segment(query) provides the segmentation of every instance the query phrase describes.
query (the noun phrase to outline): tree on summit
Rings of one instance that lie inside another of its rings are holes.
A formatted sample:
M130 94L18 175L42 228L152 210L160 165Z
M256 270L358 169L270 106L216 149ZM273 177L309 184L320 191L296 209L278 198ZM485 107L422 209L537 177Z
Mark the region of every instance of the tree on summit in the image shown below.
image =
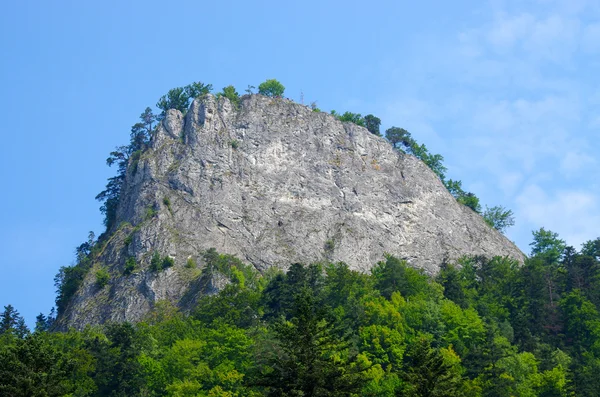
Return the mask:
M167 94L162 96L155 106L163 111L159 114L159 120L165 117L167 110L172 109L176 109L183 113L186 112L191 102L194 99L202 95L208 94L212 89L212 84L205 84L201 82L194 82L183 87L177 87L169 90Z
M281 97L285 91L285 87L276 79L269 79L262 83L258 87L258 93L270 97Z

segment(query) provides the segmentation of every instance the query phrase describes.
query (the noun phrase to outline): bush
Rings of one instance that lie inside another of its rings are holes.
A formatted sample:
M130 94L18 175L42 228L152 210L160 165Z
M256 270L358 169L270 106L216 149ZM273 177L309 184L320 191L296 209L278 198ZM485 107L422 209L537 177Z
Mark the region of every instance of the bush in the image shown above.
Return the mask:
M156 216L158 212L154 207L149 206L150 207L146 207L145 213L144 216L144 220L149 220Z
M328 251L333 251L335 247L335 241L330 239L325 242L325 250Z
M134 257L129 257L126 261L124 270L123 274L125 275L129 275L130 274L136 269L137 265Z
M240 102L240 98L239 94L232 85L223 88L223 92L216 95L219 96L223 96L230 100L232 104L233 104L237 107L239 106Z
M195 260L191 257L189 258L188 258L186 262L185 267L188 268L192 269L197 267L197 264Z
M236 149L238 149L239 145L239 141L235 139L231 140L230 143L231 147L235 150Z
M96 286L100 289L104 288L108 283L110 279L110 275L108 271L104 268L99 268L101 269L97 270L95 274L96 278Z
M466 193L466 194L457 198L457 201L462 204L470 208L474 211L478 213L482 212L481 211L481 205L480 205L478 197L477 197L472 193Z
M351 122L355 124L360 126L365 127L365 122L363 117L359 113L345 112L345 113L341 115L342 116L332 113L332 114L337 117L339 121L346 122Z
M162 263L162 269L166 269L175 265L174 259L168 256L167 256L163 258Z
M170 212L172 211L171 207L171 203L169 198L168 197L164 197L162 201L163 201L163 203L167 208L169 211Z
M150 270L153 271L158 271L162 270L162 267L160 255L158 252L159 251L155 251L151 259Z
M174 259L168 256L161 258L160 254L156 250L153 254L151 261L150 270L156 272L158 272L167 268L171 267L175 265Z
M258 90L259 88L259 94L264 95L270 97L280 97L283 95L285 88L280 82L274 79L269 79L259 85Z

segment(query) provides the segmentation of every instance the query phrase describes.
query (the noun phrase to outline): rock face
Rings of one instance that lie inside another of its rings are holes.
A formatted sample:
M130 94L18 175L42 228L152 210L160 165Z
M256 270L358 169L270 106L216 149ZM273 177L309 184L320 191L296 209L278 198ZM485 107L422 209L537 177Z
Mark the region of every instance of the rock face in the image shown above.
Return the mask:
M157 300L167 299L187 310L201 289L197 270L184 266L190 257L202 266L201 253L212 246L219 252L233 254L262 271L273 266L284 268L293 262L344 261L353 269L367 271L388 253L405 259L412 265L434 274L442 262L468 254L500 255L522 260L524 254L501 234L488 226L478 214L456 202L433 172L417 158L395 151L388 142L351 123L341 123L332 116L286 100L255 95L243 97L238 109L228 99L209 96L195 100L185 116L171 109L156 131L150 150L145 151L137 164L130 164L117 214L119 229L113 230L95 266L106 266L112 275L109 285L101 289L95 286L94 271L89 272L84 283L59 321L64 326L78 327L108 321L136 321L149 311ZM174 259L176 265L158 273L148 269L154 251ZM127 258L135 258L138 270L129 275L122 275Z

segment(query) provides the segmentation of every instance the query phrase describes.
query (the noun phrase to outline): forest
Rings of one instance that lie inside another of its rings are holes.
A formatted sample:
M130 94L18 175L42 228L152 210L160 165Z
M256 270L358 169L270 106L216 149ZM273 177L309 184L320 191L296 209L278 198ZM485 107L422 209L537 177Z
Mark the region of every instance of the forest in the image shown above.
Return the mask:
M600 380L600 238L585 243L579 251L567 245L555 233L542 229L533 233L530 257L522 264L507 258L464 257L455 263L443 263L437 276L428 275L392 255L375 265L369 275L351 270L343 263L291 264L286 273L273 269L262 275L235 257L210 250L204 252L202 278L225 277L230 281L219 293L200 297L192 313L182 313L167 302L159 302L145 320L137 324L116 323L65 332L52 332L52 319L40 314L35 330L29 331L13 306L6 306L0 320L0 396L396 396L597 396Z

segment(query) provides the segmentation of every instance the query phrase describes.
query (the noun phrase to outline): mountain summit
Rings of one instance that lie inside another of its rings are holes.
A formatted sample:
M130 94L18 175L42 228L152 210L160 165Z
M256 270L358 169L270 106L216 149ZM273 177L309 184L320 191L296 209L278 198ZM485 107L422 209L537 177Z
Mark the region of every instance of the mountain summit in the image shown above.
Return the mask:
M196 265L202 268L204 252L212 247L221 253L232 254L263 272L271 267L285 268L295 262L344 261L353 269L365 271L389 254L405 259L411 265L434 274L442 263L464 255L507 256L523 261L523 254L513 243L486 223L480 215L456 201L433 172L420 160L396 150L384 139L355 124L341 122L332 116L285 99L253 95L243 96L238 106L224 97L217 98L209 94L195 99L184 116L179 110L169 110L155 131L149 148L129 164L121 191L115 221L82 284L58 320L62 327L117 321L135 321L141 319L158 300L166 299L187 310L199 294L218 287L218 280L205 283ZM99 284L98 273L101 269L104 281Z

